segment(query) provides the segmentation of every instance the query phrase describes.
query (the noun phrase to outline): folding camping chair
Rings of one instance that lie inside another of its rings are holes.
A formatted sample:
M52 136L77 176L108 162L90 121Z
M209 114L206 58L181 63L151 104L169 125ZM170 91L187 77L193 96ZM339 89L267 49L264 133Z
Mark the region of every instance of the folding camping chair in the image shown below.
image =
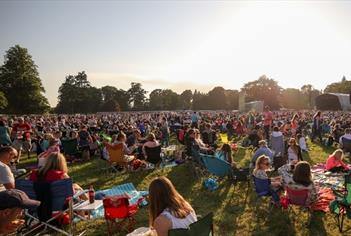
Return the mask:
M74 206L73 199L78 199L79 196L85 192L80 192L73 196L73 184L71 179L60 180L49 183L44 182L42 183L38 182L38 183L28 180L20 179L16 181L16 188L23 191L32 199L38 200L42 203L35 212L29 211L25 211L26 221L26 231L21 234L24 235L31 235L36 231L44 227L45 229L49 228L63 235L67 235L69 236L74 234L73 215ZM66 224L70 225L68 232L56 225ZM39 224L31 224L36 221Z
M68 156L73 156L75 157L80 155L81 153L79 149L78 148L78 140L76 139L63 139L62 141L62 145L63 153Z
M121 196L117 196L107 197L103 199L103 203L106 223L109 235L113 234L114 231L118 232L122 231L126 228L128 232L132 232L136 223L134 216L139 210L139 204L144 200L141 197L137 202L132 205L129 204L129 200L127 196L123 195Z
M205 175L205 167L200 155L199 148L198 146L193 146L191 150L192 154L192 160L191 162L195 177L200 177Z
M299 190L291 188L288 185L286 188L286 196L288 201L289 207L288 206L289 212L291 212L295 214L293 215L297 215L293 212L291 206L289 205L293 205L298 206L304 210L307 210L308 214L308 224L310 223L311 217L311 209L307 202L309 194L309 190L307 189L299 189Z
M171 236L214 236L213 217L213 213L209 213L204 217L193 223L189 226L189 229L173 229L168 231L168 235Z
M155 147L149 148L151 147L145 147L146 156L146 161L155 165L155 166L159 166L160 165L162 161L161 154L161 145Z
M258 211L259 204L262 200L263 197L272 197L272 199L276 202L280 201L279 200L279 197L277 193L274 192L271 188L271 183L270 179L261 179L257 178L254 176L252 176L254 184L256 194L256 198L255 205L256 203L256 208ZM268 211L268 213L271 209L271 206Z
M124 167L128 170L129 163L125 161L124 156L123 148L123 144L121 143L118 144L113 146L107 146L108 156L109 154L109 161L108 159L109 165L110 165L108 169L112 169L115 172L117 172L117 170L116 166L120 166Z
M331 202L329 207L331 212L335 215L336 222L340 233L343 233L348 231L351 230L351 227L345 230L343 230L344 221L345 219L345 214L348 219L351 219L351 175L347 175L346 177L345 175L345 191L343 194L337 193L339 192L334 192L337 197L333 202Z
M217 158L214 156L204 154L200 153L201 160L203 161L204 165L209 173L214 175L216 176L223 177L227 176L231 177L232 175L232 168L230 164L230 163L221 159Z

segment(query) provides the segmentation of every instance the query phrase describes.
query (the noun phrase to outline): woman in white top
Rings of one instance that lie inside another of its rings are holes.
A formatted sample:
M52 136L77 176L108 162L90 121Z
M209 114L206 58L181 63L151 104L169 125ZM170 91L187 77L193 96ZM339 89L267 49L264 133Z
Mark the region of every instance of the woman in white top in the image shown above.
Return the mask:
M150 224L156 231L158 236L168 236L168 231L172 229L188 228L190 224L191 224L197 221L197 218L195 212L191 206L177 191L169 179L163 176L157 178L152 181L149 187L149 201L150 199L149 216Z

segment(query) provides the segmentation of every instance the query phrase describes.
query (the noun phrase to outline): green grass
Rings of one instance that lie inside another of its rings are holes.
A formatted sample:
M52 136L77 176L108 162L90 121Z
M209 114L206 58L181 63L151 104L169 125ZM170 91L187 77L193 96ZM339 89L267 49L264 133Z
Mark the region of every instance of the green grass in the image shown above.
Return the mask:
M311 223L307 227L307 213L295 208L296 216L284 210L278 209L273 209L270 214L265 214L264 208L268 209L268 201L264 201L258 211L255 207L255 194L251 185L250 187L246 201L245 196L247 192L247 184L242 184L235 186L231 185L227 179L221 180L218 189L212 192L205 189L202 184L203 180L194 176L191 164L187 163L171 168L162 169L153 171L143 171L120 174L112 174L102 170L107 165L103 160L95 159L90 162L72 165L69 169L69 174L75 182L86 188L92 183L95 189L105 189L119 184L132 182L138 190L147 190L149 184L154 177L163 175L168 177L173 182L177 189L191 204L198 215L204 215L210 212L214 212L214 222L216 235L304 235L318 236L321 235L340 235L338 231L332 214L328 213L326 214L318 212L313 213ZM107 235L107 231L104 219L94 220L95 221L81 222L77 225L78 231L86 230L86 235ZM324 162L333 149L322 147L316 144L309 143L311 151L307 154L304 154L304 159L308 161L312 164L320 162ZM251 157L251 153L245 149L240 148L233 160L241 166L247 166ZM140 210L136 217L138 223L137 227L148 226L148 216L147 207ZM120 232L115 235L126 235ZM351 225L347 220L346 225Z

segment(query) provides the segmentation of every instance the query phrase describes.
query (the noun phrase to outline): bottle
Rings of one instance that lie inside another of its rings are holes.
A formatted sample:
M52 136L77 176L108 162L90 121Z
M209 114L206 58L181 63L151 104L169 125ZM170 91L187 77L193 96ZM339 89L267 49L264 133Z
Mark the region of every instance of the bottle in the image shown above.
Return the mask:
M89 192L88 191L89 199L90 204L94 203L95 197L95 192L92 185L90 185Z

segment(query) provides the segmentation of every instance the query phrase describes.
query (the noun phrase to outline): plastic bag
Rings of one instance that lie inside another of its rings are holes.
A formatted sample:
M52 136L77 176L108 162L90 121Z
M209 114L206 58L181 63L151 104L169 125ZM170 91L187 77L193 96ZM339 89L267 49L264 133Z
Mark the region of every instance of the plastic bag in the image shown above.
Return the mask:
M145 227L140 227L142 228L139 228L128 234L125 236L157 236L157 233L153 230L149 228Z

